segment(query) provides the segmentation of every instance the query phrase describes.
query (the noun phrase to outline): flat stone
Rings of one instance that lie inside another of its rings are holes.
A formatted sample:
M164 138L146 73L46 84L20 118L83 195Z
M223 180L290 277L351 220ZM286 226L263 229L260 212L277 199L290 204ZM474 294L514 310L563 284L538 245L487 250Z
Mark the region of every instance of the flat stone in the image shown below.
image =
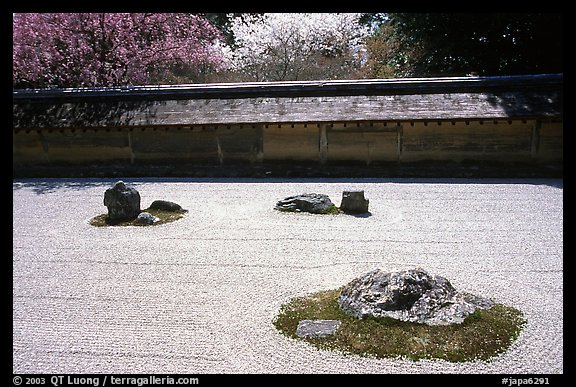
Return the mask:
M279 211L302 212L307 212L317 214L324 214L333 210L335 206L327 195L323 194L309 193L299 195L291 196L277 202L274 208Z
M296 335L300 337L313 338L324 338L328 336L333 335L337 330L341 324L341 321L337 320L301 320L298 324L296 332Z

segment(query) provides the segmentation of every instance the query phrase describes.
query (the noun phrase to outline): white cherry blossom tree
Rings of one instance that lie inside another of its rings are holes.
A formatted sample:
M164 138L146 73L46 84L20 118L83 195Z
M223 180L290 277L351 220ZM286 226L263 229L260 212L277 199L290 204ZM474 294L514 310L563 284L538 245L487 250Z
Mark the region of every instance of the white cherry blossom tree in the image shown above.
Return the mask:
M239 76L240 80L248 81L315 80L351 78L362 62L365 51L364 40L369 32L367 27L359 23L360 13L269 13L268 14L231 18L231 30L234 36L234 45L227 55L228 68Z

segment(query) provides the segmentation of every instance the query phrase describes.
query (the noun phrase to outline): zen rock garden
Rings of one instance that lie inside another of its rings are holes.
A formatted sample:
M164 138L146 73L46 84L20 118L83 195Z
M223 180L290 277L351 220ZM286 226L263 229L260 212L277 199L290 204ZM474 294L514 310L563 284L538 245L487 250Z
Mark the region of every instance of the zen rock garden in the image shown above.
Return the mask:
M183 209L179 204L165 200L156 200L145 210L141 210L141 197L139 192L133 187L128 186L123 181L119 181L105 191L103 204L107 207L108 211L107 215L94 218L91 224L98 225L102 225L98 222L102 217L106 225L128 225L147 226L175 220L181 217L187 210Z
M279 211L288 212L306 212L314 214L333 214L341 212L349 214L365 214L369 213L368 208L369 200L364 197L364 191L344 191L339 209L326 194L306 193L298 195L286 197L286 198L277 202L274 208Z
M383 357L405 356L415 360L423 358L439 358L452 361L468 361L478 359L488 359L502 352L515 340L526 321L521 312L481 296L456 290L447 278L429 273L421 268L390 272L379 269L370 271L354 279L339 289L318 292L308 297L297 298L282 306L274 324L279 331L291 337L302 339L320 348L332 348L362 355L368 354ZM119 180L105 191L103 202L109 212L93 219L91 224L96 226L113 225L147 226L160 224L178 219L187 211L178 204L167 200L154 200L147 209L141 210L141 193ZM369 200L365 198L364 191L343 191L340 207L336 206L326 194L306 193L287 197L277 202L273 209L284 212L307 212L313 214L368 214Z

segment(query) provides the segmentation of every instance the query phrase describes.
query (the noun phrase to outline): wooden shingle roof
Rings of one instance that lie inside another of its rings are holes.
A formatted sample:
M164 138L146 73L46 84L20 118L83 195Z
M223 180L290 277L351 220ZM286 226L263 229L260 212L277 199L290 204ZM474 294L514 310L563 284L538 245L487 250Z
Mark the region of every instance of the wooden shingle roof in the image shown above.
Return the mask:
M220 124L287 123L377 121L463 120L530 119L561 119L563 112L562 74L489 77L412 78L402 79L240 83L119 87L37 90L13 90L13 129L125 127L159 126L163 127Z

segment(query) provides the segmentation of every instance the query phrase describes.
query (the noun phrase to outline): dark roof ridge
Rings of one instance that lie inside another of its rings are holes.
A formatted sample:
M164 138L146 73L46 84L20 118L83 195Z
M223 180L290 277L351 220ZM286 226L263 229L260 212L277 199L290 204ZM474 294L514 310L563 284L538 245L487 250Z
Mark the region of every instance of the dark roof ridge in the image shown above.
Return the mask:
M80 88L24 89L13 90L13 100L46 100L52 99L65 100L78 98L131 99L204 99L208 98L217 99L271 97L366 95L391 95L496 91L500 90L523 89L560 88L563 82L563 73L556 74L543 74L492 76L414 78L374 79L340 80L296 81L195 84L126 86Z

